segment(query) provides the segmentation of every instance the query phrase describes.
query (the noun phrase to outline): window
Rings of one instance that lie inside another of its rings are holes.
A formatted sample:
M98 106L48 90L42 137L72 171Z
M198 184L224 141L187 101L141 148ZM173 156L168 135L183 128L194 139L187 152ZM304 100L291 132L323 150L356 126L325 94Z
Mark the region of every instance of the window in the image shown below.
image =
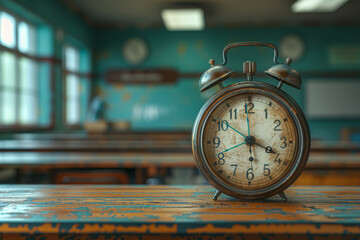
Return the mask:
M64 57L65 79L65 121L67 125L76 125L81 124L84 120L86 113L87 108L88 96L90 91L89 86L89 80L87 75L83 73L86 70L88 70L89 66L87 66L89 62L87 51L83 49L81 50L75 47L67 44L64 48Z
M23 125L36 125L38 121L38 112L39 98L37 77L38 73L38 64L34 55L36 52L36 32L34 26L24 21L19 20L7 12L0 11L0 99L0 126Z

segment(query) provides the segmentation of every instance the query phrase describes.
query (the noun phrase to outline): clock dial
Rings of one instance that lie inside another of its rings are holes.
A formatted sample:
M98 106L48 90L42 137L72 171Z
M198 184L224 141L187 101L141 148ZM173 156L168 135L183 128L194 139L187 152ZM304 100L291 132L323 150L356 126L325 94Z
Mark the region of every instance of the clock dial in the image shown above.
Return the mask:
M284 58L290 58L295 61L300 59L303 55L305 50L305 46L303 41L299 36L295 35L287 35L282 39L280 43L279 48L280 55Z
M266 95L255 93L257 94L243 94L232 97L224 101L214 109L205 124L203 132L203 150L207 163L214 175L218 176L221 180L237 188L245 190L251 190L262 189L271 186L284 177L294 162L298 142L295 124L291 115L287 109L274 99Z
M139 38L132 38L128 40L127 40L125 44L124 45L123 52L125 60L130 63L135 65L140 64L147 58L149 52L148 47L144 40L143 40Z

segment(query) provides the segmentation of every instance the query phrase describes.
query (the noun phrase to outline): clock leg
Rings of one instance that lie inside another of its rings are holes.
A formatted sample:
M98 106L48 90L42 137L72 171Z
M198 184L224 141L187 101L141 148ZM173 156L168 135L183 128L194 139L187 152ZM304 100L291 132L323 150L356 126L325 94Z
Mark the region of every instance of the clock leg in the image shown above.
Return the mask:
M218 190L217 190L214 195L213 198L214 201L216 201L222 192Z
M284 193L285 192L280 192L279 195L281 198L283 202L287 202L288 200Z

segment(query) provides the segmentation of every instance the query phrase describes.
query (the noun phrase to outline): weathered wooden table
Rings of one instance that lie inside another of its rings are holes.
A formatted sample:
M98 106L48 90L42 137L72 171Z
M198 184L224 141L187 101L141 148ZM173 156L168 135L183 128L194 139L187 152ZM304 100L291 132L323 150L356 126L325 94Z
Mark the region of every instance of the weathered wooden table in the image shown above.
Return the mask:
M208 186L178 186L174 187L164 186L107 186L19 185L0 185L0 239L114 239L118 238L129 239L228 239L254 237L250 239L325 239L360 238L360 187L294 187L285 191L290 202L284 203L277 196L261 201L241 201L222 195L216 202L211 200L214 190Z

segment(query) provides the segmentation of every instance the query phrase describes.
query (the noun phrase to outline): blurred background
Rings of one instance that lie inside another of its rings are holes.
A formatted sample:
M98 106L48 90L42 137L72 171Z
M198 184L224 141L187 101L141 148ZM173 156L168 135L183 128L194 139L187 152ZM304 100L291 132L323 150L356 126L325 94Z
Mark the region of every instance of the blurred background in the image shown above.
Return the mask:
M196 115L205 101L219 89L215 87L203 93L199 92L199 79L202 73L210 67L208 59L214 59L216 63L222 63L222 50L228 43L244 41L261 41L274 43L278 47L281 63L288 57L293 59L292 66L301 73L303 79L301 91L286 85L282 89L296 99L308 118L312 139L312 148L307 168L296 184L309 185L360 185L360 1L352 0L254 0L192 1L140 0L134 1L112 0L1 0L0 5L0 160L2 183L125 184L200 184L206 182L198 173L191 152L191 131ZM242 73L242 63L247 60L257 61L257 74L255 80L278 84L262 72L272 66L273 52L270 48L233 48L229 53L229 67L240 73L224 85L246 80Z

